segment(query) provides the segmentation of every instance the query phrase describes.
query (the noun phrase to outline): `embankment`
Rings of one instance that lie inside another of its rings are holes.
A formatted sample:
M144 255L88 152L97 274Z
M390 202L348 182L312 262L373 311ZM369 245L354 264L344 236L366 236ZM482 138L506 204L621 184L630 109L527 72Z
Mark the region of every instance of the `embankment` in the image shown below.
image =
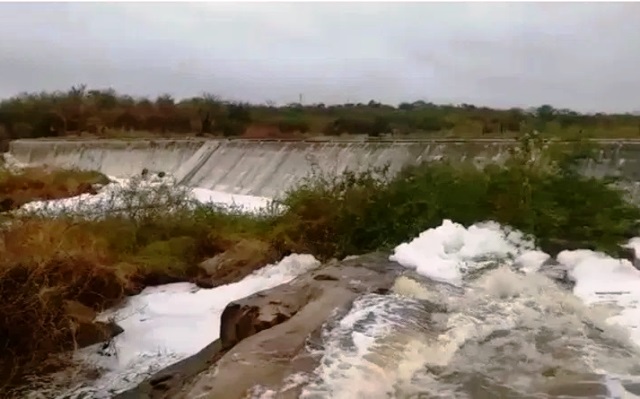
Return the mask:
M321 172L338 173L348 170L361 170L388 165L392 174L408 164L445 158L456 160L471 159L478 163L499 162L507 157L514 142L509 140L499 140L346 141L334 140L287 141L281 140L166 140L88 140L84 141L64 140L17 140L10 143L10 154L21 163L96 170L114 177L128 177L139 173L144 169L154 172L162 171L175 176L182 184L235 194L274 197L306 176L315 168ZM584 173L591 175L619 174L633 181L640 181L640 141L601 141L596 142L601 148L600 163L590 162L584 165Z

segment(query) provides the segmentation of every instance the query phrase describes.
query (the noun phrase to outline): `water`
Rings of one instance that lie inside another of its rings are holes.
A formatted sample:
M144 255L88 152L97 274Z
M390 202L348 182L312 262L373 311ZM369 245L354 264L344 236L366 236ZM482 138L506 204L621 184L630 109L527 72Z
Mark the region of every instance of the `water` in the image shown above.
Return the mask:
M325 328L322 347L315 350L321 365L305 380L301 399L458 398L489 399L506 398L515 399L572 397L589 398L633 398L638 392L640 369L638 349L621 330L605 323L606 314L586 307L579 299L542 274L523 274L506 265L484 273L461 288L444 283L425 282L405 277L398 278L392 295L366 295L357 300L350 312L338 322Z
M439 227L425 231L413 240L397 247L391 258L408 268L407 274L396 279L391 295L370 294L360 297L346 316L325 324L320 345L308 348L319 363L312 373L296 375L295 382L277 392L265 390L254 397L265 398L292 397L286 390L295 385L302 399L369 399L452 398L459 399L637 398L640 393L640 349L638 343L636 311L640 289L640 273L627 261L616 260L590 251L566 251L559 254L556 263L535 248L530 240L518 232L504 228L494 223L483 223L467 228L446 220ZM571 277L576 285L568 287L560 272Z

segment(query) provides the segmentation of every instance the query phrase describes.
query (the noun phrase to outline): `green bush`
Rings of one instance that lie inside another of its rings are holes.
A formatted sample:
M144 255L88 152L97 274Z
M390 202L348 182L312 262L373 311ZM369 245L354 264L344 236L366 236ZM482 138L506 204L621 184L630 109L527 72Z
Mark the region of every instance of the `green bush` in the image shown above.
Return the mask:
M241 136L245 132L246 128L246 124L240 121L228 119L222 119L216 122L216 128L226 137L232 137Z
M307 133L310 129L309 123L305 120L298 117L289 117L291 118L284 119L278 122L278 127L281 132L286 133L295 133L293 132Z
M384 169L362 173L347 173L341 176L331 177L316 173L291 192L282 202L288 209L279 222L277 236L279 241L291 245L294 250L304 250L326 259L393 247L448 219L467 225L486 220L491 220L514 227L534 236L543 249L559 240L586 244L607 252L616 252L617 245L637 232L640 210L625 201L623 192L611 185L609 181L581 176L575 171L576 151L555 151L551 148L543 150L528 138L505 166L493 164L480 169L471 165L440 162L408 167L391 179Z

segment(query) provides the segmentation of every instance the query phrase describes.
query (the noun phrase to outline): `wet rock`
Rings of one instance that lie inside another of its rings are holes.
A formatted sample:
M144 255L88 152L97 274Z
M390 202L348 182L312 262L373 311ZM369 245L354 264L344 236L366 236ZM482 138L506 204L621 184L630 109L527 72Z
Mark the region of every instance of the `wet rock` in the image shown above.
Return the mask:
M200 263L198 266L204 273L212 278L214 286L226 284L240 280L262 266L275 260L275 255L268 244L259 240L246 239L240 241L224 252Z
M83 182L78 185L77 189L77 193L82 194L86 193L92 195L96 195L97 191L91 183L85 182Z
M623 246L619 246L619 247L615 255L616 258L629 260L635 266L637 262L636 253L634 248L630 247ZM638 267L637 265L636 268Z
M634 247L620 246L618 252L618 258L623 259L629 260L633 265L636 269L640 270L640 260L638 256Z
M552 258L550 258L541 265L539 272L560 284L564 288L569 290L573 289L575 285L575 281L570 277L566 266L562 265Z
M605 380L601 376L593 375L556 375L545 382L542 390L548 395L553 398L609 398L611 393L608 388Z
M304 351L309 338L318 333L325 322L340 313L346 312L357 297L364 293L385 292L390 289L396 278L404 269L398 265L388 261L386 254L372 254L347 261L332 263L299 277L291 282L231 303L226 308L221 318L221 347L229 350L217 363L188 383L177 393L171 393L171 398L215 398L236 399L244 398L249 390L256 385L278 388L287 376L303 370L309 371L315 367L315 360Z
M221 327L220 336L222 347L228 349L244 339L262 331L282 323L290 319L315 296L319 294L318 287L309 285L304 289L297 285L283 285L278 291L261 293L229 304L221 314Z
M290 282L229 304L221 317L221 337L197 354L164 369L134 388L116 395L113 399L164 399L201 397L230 399L244 397L241 393L252 387L256 383L282 384L284 376L300 371L310 371L317 366L317 360L306 349L316 341L321 342L321 332L325 322L336 322L349 310L351 302L362 293L369 292L385 293L390 289L397 275L407 270L388 260L388 254L377 253L338 261L332 261Z
M205 370L217 361L224 353L220 344L220 340L216 340L196 354L180 361L160 371L133 389L128 390L115 395L112 399L150 399L173 398L177 391L179 391L185 381L189 381L194 376Z
M548 254L553 258L556 258L559 253L565 250L572 250L585 249L594 250L596 249L594 244L589 242L584 242L574 241L562 239L550 239L541 243L541 249Z
M76 301L65 301L65 310L70 320L73 325L74 337L75 342L78 348L82 348L88 346L101 342L107 341L111 339L124 331L122 328L113 322L105 322L95 321L96 313L90 308Z

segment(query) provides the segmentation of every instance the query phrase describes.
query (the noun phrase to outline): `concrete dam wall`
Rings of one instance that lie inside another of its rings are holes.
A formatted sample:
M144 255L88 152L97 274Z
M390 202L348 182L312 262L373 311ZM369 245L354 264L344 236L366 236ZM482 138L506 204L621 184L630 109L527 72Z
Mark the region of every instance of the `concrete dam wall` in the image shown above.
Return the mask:
M275 197L310 174L314 168L324 173L339 173L349 170L363 171L375 167L389 166L391 173L395 173L406 165L445 158L456 160L472 160L477 163L500 162L510 155L508 150L514 143L508 140L496 141L478 140L382 141L290 141L268 140L167 140L17 140L10 143L10 153L17 161L27 164L96 170L108 175L122 178L140 174L143 169L170 174L183 184L236 194ZM601 141L601 162L585 164L583 173L600 177L607 174L620 174L635 181L640 180L640 142L626 141Z

